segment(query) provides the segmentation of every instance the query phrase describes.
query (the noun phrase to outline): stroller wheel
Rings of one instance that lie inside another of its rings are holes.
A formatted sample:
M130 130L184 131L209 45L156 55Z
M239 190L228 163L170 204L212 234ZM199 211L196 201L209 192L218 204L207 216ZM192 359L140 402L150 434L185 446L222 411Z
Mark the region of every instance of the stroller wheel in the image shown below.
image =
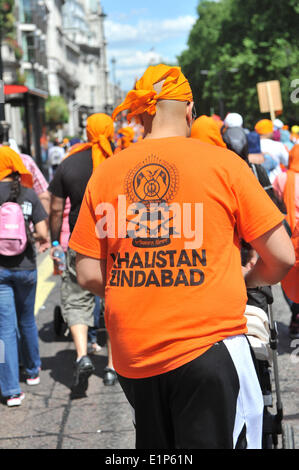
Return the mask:
M294 431L292 427L292 426L289 425L284 423L282 425L282 445L283 449L295 449Z
M265 434L263 437L263 443L262 448L265 449L273 449L273 439L272 434Z
M54 309L54 331L57 337L59 337L63 336L67 328L67 327L63 319L60 306L56 306Z

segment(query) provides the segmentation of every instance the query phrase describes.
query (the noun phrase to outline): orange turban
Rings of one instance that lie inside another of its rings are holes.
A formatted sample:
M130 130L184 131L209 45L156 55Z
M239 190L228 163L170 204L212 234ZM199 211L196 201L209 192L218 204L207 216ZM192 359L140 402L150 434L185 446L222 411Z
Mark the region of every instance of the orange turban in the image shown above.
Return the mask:
M33 179L32 174L28 171L23 162L19 154L14 151L8 146L0 146L0 181L15 172L19 173L21 177L21 183L24 187L32 188L33 184Z
M126 148L131 144L134 138L135 133L133 128L128 126L121 129L120 129L119 133L122 137L122 139L123 147Z
M215 120L211 117L205 116L207 115L202 115L194 121L191 130L191 138L196 138L204 142L214 145L226 148L226 145L223 140L221 134L219 126Z
M274 126L272 121L267 119L263 119L263 120L258 121L255 127L255 130L259 135L268 134L272 133L274 130Z
M133 116L136 116L145 112L152 116L156 114L156 105L158 100L173 100L185 102L192 102L193 100L192 92L188 81L182 73L180 67L171 67L163 64L148 67L141 79L136 82L135 89L130 91L127 95L123 103L118 106L114 111L112 115L113 120L122 110L131 110L127 117L128 121L130 122ZM153 85L164 80L161 92L157 93L154 89Z
M88 141L87 143L77 144L79 145L74 146L66 156L67 157L73 154L92 148L93 171L102 161L109 157L113 154L111 147L110 142L113 138L114 132L114 126L111 117L105 114L101 113L97 113L92 115L87 118L87 124L86 129Z

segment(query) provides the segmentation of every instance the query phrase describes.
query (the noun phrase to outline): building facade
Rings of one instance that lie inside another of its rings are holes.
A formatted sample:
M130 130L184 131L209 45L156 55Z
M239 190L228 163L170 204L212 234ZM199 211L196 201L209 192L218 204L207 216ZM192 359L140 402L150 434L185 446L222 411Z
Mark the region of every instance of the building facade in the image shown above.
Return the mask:
M110 112L113 106L109 92L108 71L106 59L106 44L104 34L104 16L99 0L70 0L60 1L48 0L49 16L47 44L49 77L49 95L54 96L60 95L64 97L68 105L69 111L69 121L63 130L64 134L73 135L80 134L85 126L87 116L95 112Z
M5 85L5 118L10 126L10 137L14 139L21 150L34 156L38 163L42 165L41 156L40 139L43 126L45 125L44 118L45 101L48 96L46 41L48 18L48 10L44 0L16 0L14 12L15 21L14 40L7 43L5 39L2 49L2 55L4 68L3 77Z
M38 142L45 126L45 102L48 97L62 97L68 108L69 120L57 131L59 137L81 135L84 130L87 116L95 112L111 113L115 103L115 84L109 83L109 73L106 56L106 43L104 31L104 23L105 17L99 0L15 0L16 42L23 53L19 55L7 44L3 43L2 54L4 61L4 84L9 85L16 85L25 87L22 92L6 94L6 119L11 125L11 134L20 146L35 157L38 162L42 159Z

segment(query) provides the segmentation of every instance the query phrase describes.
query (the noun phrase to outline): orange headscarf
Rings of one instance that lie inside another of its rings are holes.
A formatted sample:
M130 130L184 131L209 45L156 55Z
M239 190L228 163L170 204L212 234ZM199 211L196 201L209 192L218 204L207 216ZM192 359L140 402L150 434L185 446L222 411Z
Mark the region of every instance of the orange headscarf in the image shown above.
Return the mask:
M133 128L128 126L121 129L120 128L119 134L123 137L121 138L122 142L122 146L123 148L127 148L133 141L135 133Z
M255 130L259 135L268 134L272 133L274 130L274 126L272 121L267 119L263 119L259 121L258 121L255 126Z
M296 173L299 173L299 144L296 144L291 150L289 156L289 162L287 174L287 179L284 191L284 200L287 210L287 220L291 228L292 232L294 231L296 223L296 217L295 194L295 177Z
M0 146L0 181L15 172L19 172L21 179L21 184L26 187L32 188L33 184L33 179L32 174L28 171L23 162L19 154L14 151L8 146Z
M221 134L219 126L215 120L211 117L205 116L207 115L202 115L194 121L191 130L191 138L196 138L204 142L212 144L218 146L226 148L226 145L223 140Z
M114 111L112 115L113 120L122 110L131 110L127 117L129 123L133 117L146 112L153 117L156 112L156 105L158 100L173 100L185 102L192 102L193 100L192 92L188 81L183 74L180 67L171 67L163 64L148 67L141 79L136 82L135 89L130 91L127 95L123 103L118 106ZM163 80L165 80L163 84L161 92L157 93L154 89L153 85Z
M114 133L114 129L113 122L110 116L102 113L97 113L92 115L87 118L87 124L86 129L88 141L87 143L77 144L79 145L74 146L66 156L67 157L76 153L92 148L93 171L104 160L109 157L113 154L111 147L110 142L113 138Z

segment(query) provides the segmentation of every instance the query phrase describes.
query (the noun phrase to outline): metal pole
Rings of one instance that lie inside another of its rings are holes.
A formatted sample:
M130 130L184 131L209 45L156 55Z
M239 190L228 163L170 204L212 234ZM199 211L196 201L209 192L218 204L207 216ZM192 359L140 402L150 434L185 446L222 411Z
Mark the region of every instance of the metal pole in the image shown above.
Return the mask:
M222 120L223 118L224 120L224 109L223 92L222 75L222 71L221 69L218 73L219 92L219 114Z
M274 122L275 118L275 114L273 102L271 90L269 82L266 82L266 86L268 99L269 104L270 114L272 122Z
M1 89L0 94L0 121L5 121L5 111L4 102L5 104L4 91L3 72L3 68L2 49L2 29L0 26L0 91Z

